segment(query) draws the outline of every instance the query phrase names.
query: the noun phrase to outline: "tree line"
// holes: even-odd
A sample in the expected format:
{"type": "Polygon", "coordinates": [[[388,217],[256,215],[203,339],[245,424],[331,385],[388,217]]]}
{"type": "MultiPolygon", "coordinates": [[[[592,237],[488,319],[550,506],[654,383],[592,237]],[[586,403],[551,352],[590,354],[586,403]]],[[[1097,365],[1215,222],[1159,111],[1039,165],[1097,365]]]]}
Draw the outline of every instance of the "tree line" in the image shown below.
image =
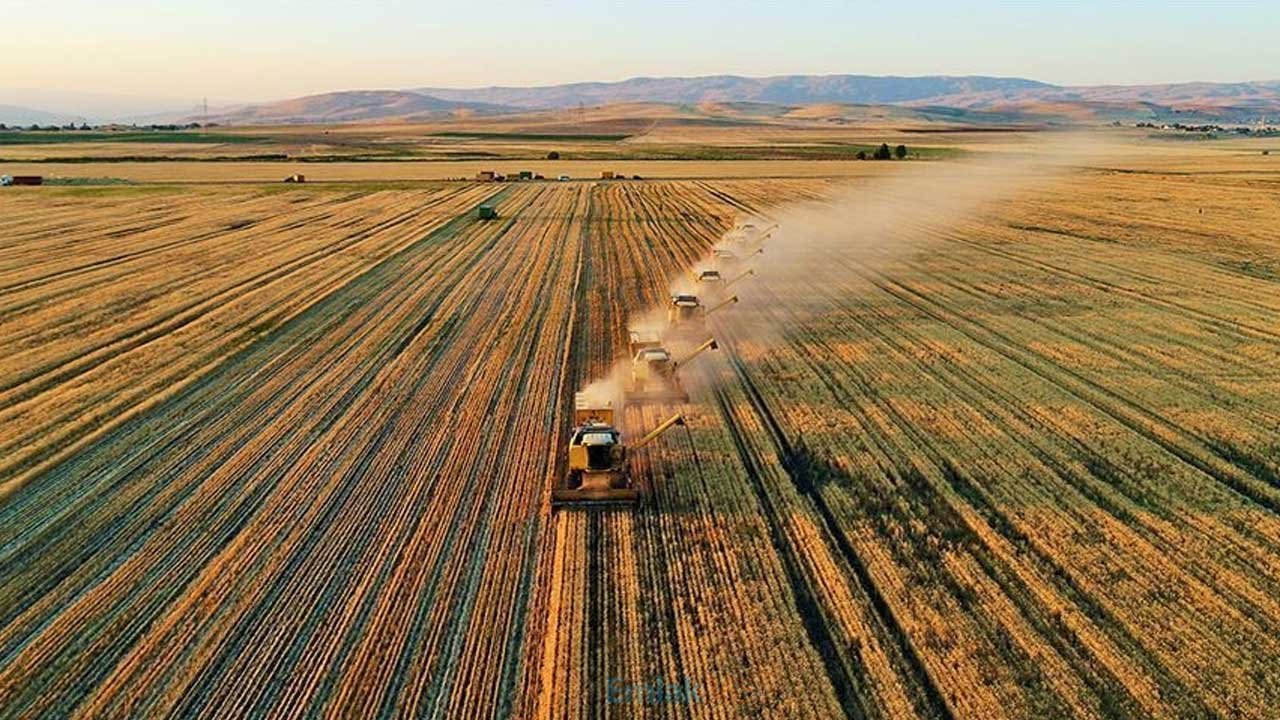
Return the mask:
{"type": "Polygon", "coordinates": [[[194,122],[183,124],[153,124],[141,126],[134,124],[128,126],[113,124],[98,126],[91,126],[86,123],[82,123],[78,126],[74,123],[59,125],[54,124],[42,126],[35,123],[25,127],[18,125],[10,126],[0,121],[0,131],[29,131],[36,132],[85,131],[97,131],[101,130],[112,131],[175,131],[217,127],[218,123],[209,123],[203,124],[194,122]]]}
{"type": "Polygon", "coordinates": [[[869,155],[865,150],[859,150],[855,157],[859,160],[887,160],[896,159],[901,160],[906,158],[908,154],[908,149],[904,144],[900,144],[891,150],[887,143],[883,143],[869,155]]]}

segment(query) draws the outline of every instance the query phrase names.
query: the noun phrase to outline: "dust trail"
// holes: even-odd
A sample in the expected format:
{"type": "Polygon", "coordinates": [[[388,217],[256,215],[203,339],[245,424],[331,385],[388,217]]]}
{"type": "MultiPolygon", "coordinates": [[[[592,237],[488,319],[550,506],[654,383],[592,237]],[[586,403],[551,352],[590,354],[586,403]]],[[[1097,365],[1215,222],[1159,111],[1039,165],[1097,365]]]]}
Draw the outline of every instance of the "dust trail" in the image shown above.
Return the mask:
{"type": "MultiPolygon", "coordinates": [[[[758,272],[731,288],[742,302],[712,320],[712,326],[733,336],[737,345],[745,351],[780,342],[786,329],[829,310],[825,297],[835,293],[859,292],[860,280],[848,270],[853,267],[882,271],[896,261],[929,251],[940,232],[990,212],[1031,190],[1044,187],[1081,167],[1113,155],[1120,145],[1083,134],[1063,134],[1040,139],[1014,152],[977,154],[973,158],[952,162],[903,162],[885,176],[868,178],[858,185],[840,188],[824,201],[796,203],[773,210],[765,217],[742,220],[759,226],[775,225],[760,254],[747,263],[758,272]]],[[[718,246],[740,254],[753,248],[729,235],[718,246]]]]}
{"type": "MultiPolygon", "coordinates": [[[[784,339],[786,329],[828,310],[824,298],[833,293],[858,292],[859,281],[850,274],[849,267],[877,269],[929,249],[938,232],[986,213],[1031,189],[1040,188],[1080,167],[1114,155],[1124,146],[1096,135],[1063,133],[1044,136],[1012,151],[977,153],[965,160],[932,162],[898,162],[886,167],[890,171],[835,190],[827,199],[785,205],[759,217],[740,217],[739,228],[724,235],[708,254],[669,279],[669,294],[697,293],[708,307],[729,294],[738,296],[739,303],[708,318],[708,335],[731,336],[738,350],[750,354],[784,339]],[[718,297],[707,295],[711,289],[695,280],[698,270],[719,269],[727,281],[752,268],[754,275],[740,280],[718,297]],[[757,228],[754,239],[740,227],[749,224],[757,228]]],[[[610,399],[620,409],[630,360],[622,357],[607,375],[586,387],[596,397],[610,399]]],[[[629,330],[660,334],[666,330],[666,307],[650,308],[628,320],[629,330]]],[[[681,375],[687,389],[705,374],[681,375]]]]}
{"type": "Polygon", "coordinates": [[[581,399],[593,408],[611,407],[615,410],[614,419],[620,430],[626,429],[621,427],[624,415],[622,411],[626,378],[629,373],[629,365],[626,360],[620,359],[614,362],[605,376],[592,380],[577,393],[577,397],[581,399]]]}

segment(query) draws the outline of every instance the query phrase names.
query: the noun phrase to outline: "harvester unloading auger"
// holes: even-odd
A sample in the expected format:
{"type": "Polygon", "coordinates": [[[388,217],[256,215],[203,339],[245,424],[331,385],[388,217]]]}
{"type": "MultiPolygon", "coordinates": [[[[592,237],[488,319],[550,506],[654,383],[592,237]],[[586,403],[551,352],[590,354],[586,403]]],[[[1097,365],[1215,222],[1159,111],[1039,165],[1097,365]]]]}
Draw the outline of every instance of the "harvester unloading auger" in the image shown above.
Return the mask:
{"type": "Polygon", "coordinates": [[[731,286],[743,279],[750,276],[754,276],[757,272],[753,269],[748,269],[729,280],[724,282],[721,288],[722,291],[726,290],[731,286]]]}
{"type": "Polygon", "coordinates": [[[625,389],[624,400],[629,403],[666,402],[688,402],[689,396],[683,387],[678,373],[679,369],[707,350],[717,350],[719,346],[714,338],[710,338],[679,360],[674,359],[669,351],[655,338],[646,338],[632,332],[631,351],[633,356],[629,381],[625,389]]]}
{"type": "Polygon", "coordinates": [[[568,449],[568,472],[552,491],[552,507],[570,506],[629,505],[637,503],[641,493],[629,473],[628,457],[630,453],[651,443],[672,427],[685,425],[684,417],[680,414],[673,415],[633,444],[624,444],[622,434],[614,425],[614,410],[611,402],[592,402],[581,393],[575,395],[574,427],[571,434],[568,449]]]}

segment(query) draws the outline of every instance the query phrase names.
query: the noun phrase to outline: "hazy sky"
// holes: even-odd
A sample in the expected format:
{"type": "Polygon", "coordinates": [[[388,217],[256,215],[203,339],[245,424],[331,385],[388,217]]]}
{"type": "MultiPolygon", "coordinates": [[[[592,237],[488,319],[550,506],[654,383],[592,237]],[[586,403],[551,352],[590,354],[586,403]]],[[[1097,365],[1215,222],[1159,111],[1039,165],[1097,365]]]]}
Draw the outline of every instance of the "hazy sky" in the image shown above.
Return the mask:
{"type": "Polygon", "coordinates": [[[340,89],[542,84],[651,75],[838,73],[893,74],[980,74],[1018,76],[1065,84],[1259,80],[1280,78],[1280,2],[1132,2],[1081,0],[1074,2],[813,2],[619,2],[568,0],[552,3],[371,0],[168,0],[0,0],[5,59],[0,68],[0,88],[55,89],[194,99],[265,100],[340,89]]]}

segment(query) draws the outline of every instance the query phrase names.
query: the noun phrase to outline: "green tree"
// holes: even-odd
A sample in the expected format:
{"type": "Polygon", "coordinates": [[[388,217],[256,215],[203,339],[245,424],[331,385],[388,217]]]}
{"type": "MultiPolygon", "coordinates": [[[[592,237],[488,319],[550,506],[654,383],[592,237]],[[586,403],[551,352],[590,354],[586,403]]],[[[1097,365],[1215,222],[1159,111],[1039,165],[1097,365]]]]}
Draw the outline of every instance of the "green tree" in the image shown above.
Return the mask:
{"type": "Polygon", "coordinates": [[[877,160],[887,160],[891,159],[891,152],[887,143],[883,143],[875,152],[874,157],[877,160]]]}
{"type": "Polygon", "coordinates": [[[856,155],[857,160],[867,160],[867,154],[865,150],[859,150],[856,155]]]}
{"type": "Polygon", "coordinates": [[[560,152],[552,150],[547,155],[547,160],[560,160],[560,152]]]}
{"type": "Polygon", "coordinates": [[[907,147],[903,144],[899,144],[894,150],[894,154],[897,159],[901,160],[906,158],[908,153],[907,147]]]}

